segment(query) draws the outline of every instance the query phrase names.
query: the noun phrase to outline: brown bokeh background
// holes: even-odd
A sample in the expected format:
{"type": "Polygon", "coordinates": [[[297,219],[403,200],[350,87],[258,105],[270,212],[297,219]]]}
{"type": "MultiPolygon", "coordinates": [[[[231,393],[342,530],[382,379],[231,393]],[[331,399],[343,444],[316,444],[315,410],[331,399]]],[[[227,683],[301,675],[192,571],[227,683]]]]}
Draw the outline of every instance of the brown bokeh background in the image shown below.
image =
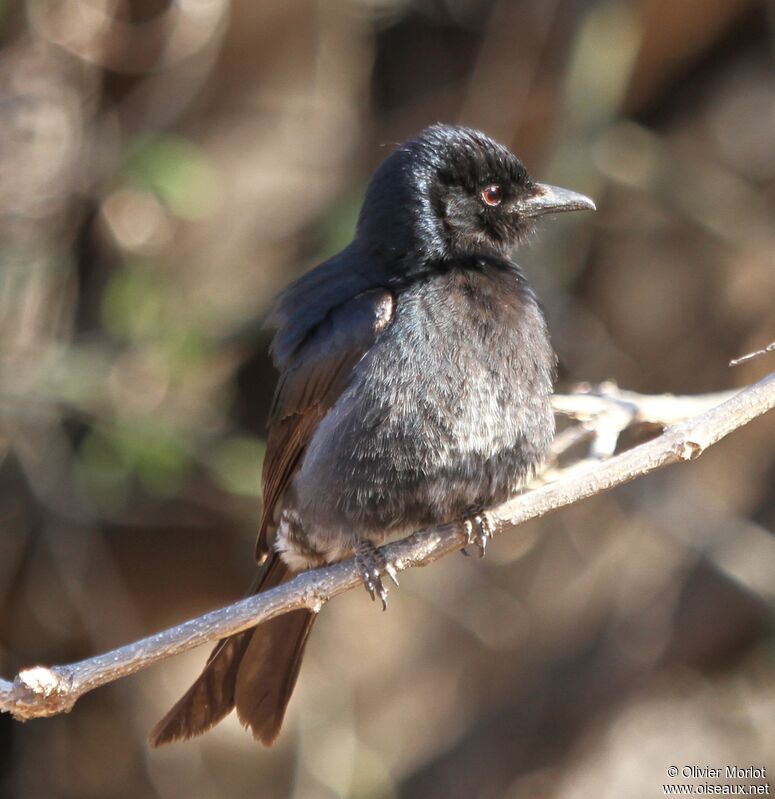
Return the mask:
{"type": "MultiPolygon", "coordinates": [[[[5,0],[0,3],[0,674],[8,679],[26,664],[67,662],[104,651],[239,597],[251,578],[265,418],[274,380],[262,322],[278,289],[349,240],[366,179],[392,145],[437,120],[477,126],[516,150],[536,177],[593,195],[599,212],[551,221],[520,256],[546,306],[561,364],[560,385],[607,379],[643,392],[698,393],[745,385],[773,369],[773,355],[731,370],[727,360],[775,339],[775,9],[757,0],[310,0],[5,0]]],[[[285,730],[273,750],[260,749],[232,718],[197,741],[152,752],[143,740],[150,726],[196,675],[207,652],[195,652],[88,695],[66,716],[22,724],[0,716],[0,796],[32,799],[269,797],[546,798],[659,797],[670,765],[775,765],[775,679],[772,626],[775,591],[775,419],[770,416],[737,433],[691,466],[673,468],[544,519],[494,543],[486,560],[455,558],[404,575],[385,615],[358,590],[332,602],[316,627],[285,730]]]]}

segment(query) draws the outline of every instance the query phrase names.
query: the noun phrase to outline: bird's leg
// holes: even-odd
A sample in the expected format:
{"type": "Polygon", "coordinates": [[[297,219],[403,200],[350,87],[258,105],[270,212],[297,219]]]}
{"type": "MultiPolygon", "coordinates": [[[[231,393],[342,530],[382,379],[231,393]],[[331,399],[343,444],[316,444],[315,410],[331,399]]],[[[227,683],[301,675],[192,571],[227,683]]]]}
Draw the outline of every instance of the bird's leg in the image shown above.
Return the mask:
{"type": "MultiPolygon", "coordinates": [[[[466,545],[475,544],[479,549],[479,553],[480,557],[484,557],[488,540],[492,538],[494,533],[494,524],[487,511],[472,511],[471,514],[464,519],[463,524],[467,539],[466,545]]],[[[465,552],[465,548],[461,551],[465,552]]]]}
{"type": "Polygon", "coordinates": [[[382,583],[381,574],[384,573],[388,574],[397,587],[399,585],[395,568],[385,557],[383,553],[369,539],[359,538],[355,548],[355,562],[361,578],[366,589],[374,602],[378,594],[382,602],[383,610],[387,610],[387,600],[388,592],[382,583]]]}

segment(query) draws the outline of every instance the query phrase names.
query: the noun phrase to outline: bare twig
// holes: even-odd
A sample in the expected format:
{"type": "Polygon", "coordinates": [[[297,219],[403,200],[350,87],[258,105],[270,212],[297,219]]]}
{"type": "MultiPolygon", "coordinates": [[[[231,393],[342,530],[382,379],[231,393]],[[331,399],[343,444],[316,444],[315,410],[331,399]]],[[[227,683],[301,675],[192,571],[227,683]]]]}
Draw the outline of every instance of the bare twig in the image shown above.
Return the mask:
{"type": "MultiPolygon", "coordinates": [[[[608,381],[595,386],[585,383],[575,386],[571,394],[553,396],[552,402],[555,412],[580,421],[581,427],[570,428],[559,435],[553,444],[549,462],[557,458],[583,438],[591,439],[590,460],[598,460],[610,457],[614,454],[621,435],[628,428],[638,425],[652,425],[664,427],[682,422],[716,406],[733,396],[735,391],[719,392],[693,396],[657,395],[645,395],[620,389],[614,382],[608,381]]],[[[546,475],[539,475],[539,483],[544,482],[546,475]]],[[[585,466],[584,461],[575,467],[585,466]]]]}
{"type": "MultiPolygon", "coordinates": [[[[329,599],[361,583],[353,560],[303,573],[285,584],[102,655],[69,665],[26,669],[11,682],[0,680],[0,709],[22,720],[69,711],[80,696],[95,688],[138,671],[175,654],[243,630],[292,610],[306,608],[318,612],[329,599]]],[[[601,492],[668,465],[695,458],[726,435],[775,407],[775,373],[694,417],[668,428],[661,436],[608,460],[596,462],[582,473],[575,472],[515,498],[488,511],[497,533],[512,531],[523,522],[601,492]]],[[[427,565],[462,547],[466,541],[461,524],[452,524],[416,533],[382,549],[398,570],[427,565]]],[[[647,398],[607,388],[619,398],[604,401],[629,402],[638,407],[638,413],[653,420],[660,415],[653,409],[662,408],[662,418],[674,418],[676,406],[699,408],[719,399],[647,398]]]]}
{"type": "Polygon", "coordinates": [[[734,359],[729,362],[729,366],[736,366],[747,362],[762,355],[775,351],[775,341],[761,349],[754,351],[734,359]]]}
{"type": "Polygon", "coordinates": [[[615,383],[608,381],[595,386],[584,384],[575,385],[572,394],[554,395],[552,402],[555,412],[563,414],[586,422],[603,413],[607,413],[615,410],[625,412],[632,422],[654,424],[666,426],[684,421],[717,406],[735,395],[735,390],[698,395],[678,396],[670,394],[656,395],[646,395],[621,389],[615,383]]]}

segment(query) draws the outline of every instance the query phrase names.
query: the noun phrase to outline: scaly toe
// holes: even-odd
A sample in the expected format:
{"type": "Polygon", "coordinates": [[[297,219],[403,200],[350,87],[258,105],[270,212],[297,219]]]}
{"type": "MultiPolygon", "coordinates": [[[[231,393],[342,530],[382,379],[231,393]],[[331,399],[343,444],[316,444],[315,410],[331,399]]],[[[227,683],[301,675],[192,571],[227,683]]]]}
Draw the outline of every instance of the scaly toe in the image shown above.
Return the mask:
{"type": "Polygon", "coordinates": [[[379,595],[384,610],[387,609],[388,592],[381,579],[382,572],[388,574],[395,584],[398,585],[395,567],[385,559],[384,555],[368,540],[359,541],[355,549],[355,560],[362,582],[374,602],[379,595]]]}
{"type": "Polygon", "coordinates": [[[494,530],[492,521],[486,512],[481,512],[474,515],[470,518],[464,519],[464,531],[466,535],[466,541],[467,545],[475,544],[478,548],[480,557],[484,557],[488,541],[493,537],[494,530]]]}

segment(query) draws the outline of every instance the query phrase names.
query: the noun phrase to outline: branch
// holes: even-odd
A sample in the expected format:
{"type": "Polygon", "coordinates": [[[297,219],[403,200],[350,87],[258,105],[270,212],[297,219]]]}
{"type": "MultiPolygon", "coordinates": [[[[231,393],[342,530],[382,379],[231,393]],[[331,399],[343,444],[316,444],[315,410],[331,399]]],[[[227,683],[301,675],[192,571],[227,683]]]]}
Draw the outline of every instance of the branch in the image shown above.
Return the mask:
{"type": "MultiPolygon", "coordinates": [[[[83,693],[145,668],[161,660],[203,644],[233,634],[290,611],[304,608],[317,612],[333,597],[361,584],[353,560],[302,573],[285,584],[96,657],[63,666],[31,668],[20,672],[12,682],[0,680],[0,710],[22,720],[68,712],[83,693]]],[[[488,511],[496,533],[510,532],[524,522],[677,462],[692,460],[725,436],[775,407],[775,373],[694,417],[666,429],[662,435],[608,460],[593,461],[591,465],[512,499],[488,511]]],[[[644,397],[607,385],[595,392],[589,390],[572,398],[556,398],[555,406],[565,405],[563,412],[582,417],[592,403],[630,405],[632,418],[644,416],[652,422],[676,418],[677,409],[695,409],[716,402],[719,398],[644,397]]],[[[462,525],[455,523],[416,533],[381,549],[398,571],[428,564],[463,547],[466,542],[462,525]]]]}
{"type": "MultiPolygon", "coordinates": [[[[734,396],[734,391],[721,392],[692,396],[677,396],[669,394],[650,396],[619,389],[615,383],[609,381],[594,387],[586,383],[575,386],[571,395],[553,395],[552,404],[556,413],[562,414],[582,422],[581,426],[569,429],[558,435],[552,445],[549,460],[550,464],[575,445],[582,438],[592,438],[591,454],[592,458],[600,459],[613,456],[623,430],[635,425],[656,425],[664,427],[682,422],[714,407],[734,396]]],[[[588,465],[586,461],[579,466],[588,465]]]]}
{"type": "Polygon", "coordinates": [[[655,395],[645,395],[621,389],[614,382],[608,381],[594,387],[585,382],[573,387],[573,393],[565,395],[553,395],[552,404],[556,412],[584,421],[588,421],[603,413],[616,411],[624,413],[634,422],[638,423],[667,425],[679,423],[717,406],[736,395],[736,391],[725,391],[700,395],[676,396],[671,394],[655,395]]]}
{"type": "Polygon", "coordinates": [[[767,353],[775,352],[775,340],[765,347],[731,360],[728,365],[731,367],[740,365],[767,353]]]}

